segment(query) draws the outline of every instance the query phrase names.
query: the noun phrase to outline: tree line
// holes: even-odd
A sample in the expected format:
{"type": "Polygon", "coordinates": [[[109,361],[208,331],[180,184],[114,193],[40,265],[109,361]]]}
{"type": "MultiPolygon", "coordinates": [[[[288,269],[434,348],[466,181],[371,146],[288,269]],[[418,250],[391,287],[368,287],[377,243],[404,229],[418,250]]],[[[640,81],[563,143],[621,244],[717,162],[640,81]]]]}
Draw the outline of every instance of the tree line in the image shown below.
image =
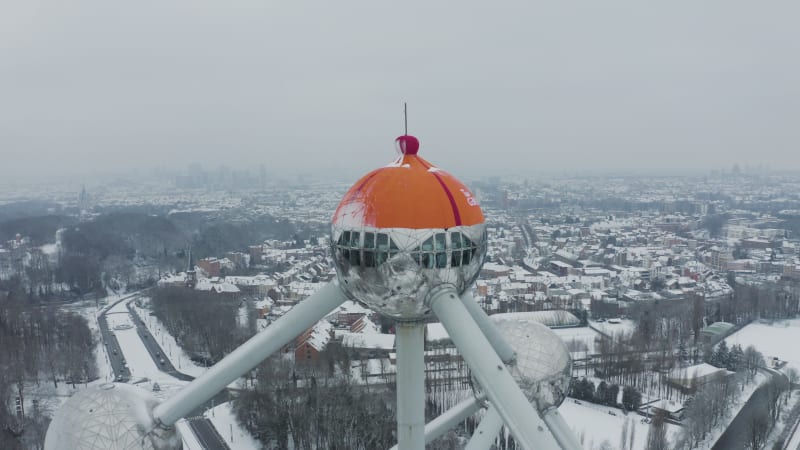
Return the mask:
{"type": "Polygon", "coordinates": [[[35,306],[12,300],[0,302],[0,384],[0,448],[41,447],[48,420],[44,408],[36,407],[26,412],[27,396],[30,387],[51,382],[56,389],[60,383],[69,383],[74,387],[79,383],[85,383],[97,378],[97,370],[94,353],[95,339],[85,319],[78,314],[62,311],[52,307],[35,306]]]}
{"type": "Polygon", "coordinates": [[[394,391],[385,387],[373,387],[355,384],[349,376],[338,376],[323,368],[308,370],[299,379],[292,362],[277,354],[257,367],[251,387],[245,389],[233,403],[239,422],[267,448],[284,449],[288,448],[311,449],[315,448],[368,450],[378,448],[387,448],[394,444],[395,416],[394,391]]]}
{"type": "Polygon", "coordinates": [[[238,326],[237,315],[241,300],[212,292],[199,291],[182,287],[165,287],[152,290],[151,303],[152,311],[175,339],[179,345],[197,360],[207,364],[214,364],[255,333],[255,326],[250,320],[246,326],[238,326]]]}

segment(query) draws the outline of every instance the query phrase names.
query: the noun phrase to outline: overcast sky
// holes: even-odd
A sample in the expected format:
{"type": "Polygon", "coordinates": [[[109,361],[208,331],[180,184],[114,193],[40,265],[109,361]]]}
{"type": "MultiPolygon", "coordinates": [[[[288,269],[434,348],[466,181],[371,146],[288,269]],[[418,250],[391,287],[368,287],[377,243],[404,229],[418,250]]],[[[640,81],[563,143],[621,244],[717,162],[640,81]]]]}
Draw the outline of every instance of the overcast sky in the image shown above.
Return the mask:
{"type": "Polygon", "coordinates": [[[763,163],[775,168],[800,168],[800,3],[793,1],[760,2],[732,0],[711,1],[461,2],[410,1],[314,2],[250,0],[205,1],[3,0],[0,16],[0,175],[14,177],[163,166],[180,169],[192,160],[211,166],[245,167],[265,163],[271,172],[285,171],[363,173],[394,158],[393,139],[402,132],[402,102],[409,101],[409,132],[421,138],[421,156],[454,173],[464,175],[579,171],[700,170],[763,163]]]}

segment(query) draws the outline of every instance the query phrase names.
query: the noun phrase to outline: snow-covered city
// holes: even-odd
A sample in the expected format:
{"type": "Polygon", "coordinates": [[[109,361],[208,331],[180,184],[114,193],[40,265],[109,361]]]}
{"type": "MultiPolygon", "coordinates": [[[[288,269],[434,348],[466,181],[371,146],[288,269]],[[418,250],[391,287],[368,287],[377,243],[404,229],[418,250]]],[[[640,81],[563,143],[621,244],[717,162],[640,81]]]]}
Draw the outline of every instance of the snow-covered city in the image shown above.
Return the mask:
{"type": "Polygon", "coordinates": [[[353,2],[10,0],[0,12],[0,450],[800,450],[800,63],[800,3],[711,0],[700,2],[451,2],[353,2]]]}
{"type": "MultiPolygon", "coordinates": [[[[487,219],[486,260],[469,292],[485,313],[536,321],[550,328],[568,349],[572,360],[568,393],[558,409],[584,448],[646,449],[658,438],[669,448],[735,448],[740,442],[754,448],[794,445],[799,439],[800,395],[796,395],[800,354],[793,343],[800,337],[797,219],[797,180],[727,172],[715,178],[651,181],[649,190],[632,192],[639,179],[604,180],[595,185],[568,179],[473,182],[487,219]]],[[[0,248],[4,329],[28,330],[8,337],[6,348],[33,355],[51,338],[38,320],[55,320],[57,333],[77,334],[76,350],[65,348],[39,362],[15,363],[17,351],[3,354],[8,376],[4,390],[10,428],[26,443],[41,442],[47,421],[72,393],[114,381],[144,388],[157,399],[169,398],[255,333],[262,332],[336,276],[326,221],[344,193],[335,185],[270,191],[269,202],[258,188],[221,198],[196,190],[177,195],[172,203],[159,195],[126,196],[123,203],[108,189],[82,187],[72,198],[49,204],[50,216],[3,221],[4,240],[0,248]],[[40,299],[45,315],[31,323],[21,303],[40,299]],[[190,243],[177,237],[190,228],[196,230],[190,243]],[[153,214],[129,213],[128,209],[151,208],[153,214]],[[138,229],[156,230],[144,237],[138,229]]],[[[266,361],[174,425],[185,448],[232,448],[315,447],[307,439],[333,445],[328,433],[342,433],[359,447],[392,446],[393,420],[386,421],[384,435],[359,436],[359,427],[330,429],[324,420],[311,427],[292,422],[334,405],[322,401],[309,410],[309,382],[335,402],[348,401],[356,414],[392,414],[397,373],[396,323],[355,301],[348,299],[266,361]],[[280,408],[285,417],[263,416],[264,408],[280,408]],[[291,397],[276,396],[285,389],[296,391],[291,397]]],[[[429,319],[425,326],[426,415],[431,418],[474,395],[469,370],[443,324],[429,319]]],[[[435,448],[461,448],[480,421],[478,412],[438,439],[435,448]]],[[[499,448],[513,447],[514,437],[506,431],[496,437],[499,448]]],[[[21,198],[5,197],[3,206],[15,205],[21,198]]]]}

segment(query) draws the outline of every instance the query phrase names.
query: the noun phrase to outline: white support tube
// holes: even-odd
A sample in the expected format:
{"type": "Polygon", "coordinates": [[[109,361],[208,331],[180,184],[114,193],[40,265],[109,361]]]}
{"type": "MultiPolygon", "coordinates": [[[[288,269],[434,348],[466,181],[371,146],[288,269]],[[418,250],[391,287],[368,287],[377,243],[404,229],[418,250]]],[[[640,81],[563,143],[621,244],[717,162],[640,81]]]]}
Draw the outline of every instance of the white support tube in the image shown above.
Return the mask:
{"type": "Polygon", "coordinates": [[[170,427],[177,421],[224,389],[228,385],[251,370],[277,350],[308,329],[347,299],[337,284],[332,282],[324,286],[313,295],[299,303],[286,314],[264,330],[258,333],[171,397],[156,406],[153,411],[153,417],[161,427],[170,427]]]}
{"type": "Polygon", "coordinates": [[[419,322],[407,323],[400,322],[396,328],[397,360],[396,382],[397,390],[397,426],[398,446],[399,450],[414,450],[423,449],[425,444],[425,406],[424,402],[425,394],[424,379],[425,375],[424,356],[424,324],[419,322]]]}
{"type": "Polygon", "coordinates": [[[580,450],[583,448],[577,438],[575,434],[571,429],[556,407],[552,407],[544,412],[543,419],[559,444],[563,450],[580,450]]]}
{"type": "Polygon", "coordinates": [[[515,351],[507,342],[500,333],[498,329],[492,324],[487,314],[478,304],[473,296],[467,291],[461,296],[461,300],[468,312],[504,363],[509,364],[515,359],[515,351]]]}
{"type": "Polygon", "coordinates": [[[492,446],[501,430],[503,425],[502,419],[495,408],[490,405],[479,425],[475,430],[465,450],[489,450],[492,446]]]}
{"type": "MultiPolygon", "coordinates": [[[[484,397],[482,396],[473,396],[460,402],[425,425],[425,443],[427,444],[440,437],[461,422],[481,409],[484,397]]],[[[398,450],[398,446],[396,445],[389,450],[398,450]]]]}
{"type": "Polygon", "coordinates": [[[528,401],[495,351],[458,297],[454,289],[443,288],[431,293],[430,304],[435,314],[440,320],[491,403],[497,410],[511,433],[523,448],[529,450],[559,450],[559,446],[533,407],[528,401]]]}

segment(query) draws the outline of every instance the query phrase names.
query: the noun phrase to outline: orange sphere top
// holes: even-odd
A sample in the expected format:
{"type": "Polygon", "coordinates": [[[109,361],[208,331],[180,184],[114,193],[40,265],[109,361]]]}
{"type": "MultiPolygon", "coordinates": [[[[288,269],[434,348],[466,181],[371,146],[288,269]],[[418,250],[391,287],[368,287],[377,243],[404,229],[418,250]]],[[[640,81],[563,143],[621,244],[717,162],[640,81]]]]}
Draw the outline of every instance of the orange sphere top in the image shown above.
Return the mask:
{"type": "Polygon", "coordinates": [[[450,228],[456,226],[469,226],[484,223],[484,217],[476,199],[463,184],[450,174],[436,167],[417,155],[419,141],[412,136],[399,136],[396,141],[402,154],[397,160],[364,176],[345,194],[332,219],[333,224],[346,227],[405,228],[413,229],[450,228]]]}

